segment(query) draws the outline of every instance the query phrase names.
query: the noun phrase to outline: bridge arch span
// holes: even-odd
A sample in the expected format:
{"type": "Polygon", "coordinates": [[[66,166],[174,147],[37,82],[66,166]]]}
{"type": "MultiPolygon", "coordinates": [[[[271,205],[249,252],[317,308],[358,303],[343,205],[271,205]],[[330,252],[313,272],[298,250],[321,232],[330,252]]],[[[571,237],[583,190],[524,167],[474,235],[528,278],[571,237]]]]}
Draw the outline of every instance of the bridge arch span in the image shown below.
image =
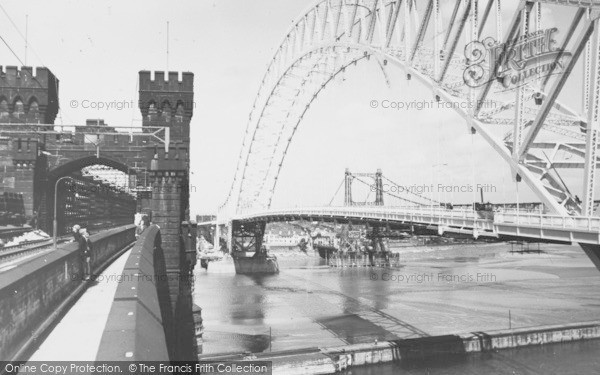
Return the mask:
{"type": "MultiPolygon", "coordinates": [[[[413,77],[430,89],[435,99],[464,104],[452,106],[466,122],[469,128],[483,138],[508,164],[516,178],[524,181],[548,208],[559,214],[581,211],[579,203],[557,175],[555,166],[559,165],[535,155],[533,140],[540,131],[550,134],[552,145],[561,150],[567,142],[579,141],[577,148],[581,153],[582,135],[577,130],[585,116],[555,101],[568,74],[554,74],[540,82],[529,83],[509,92],[493,77],[477,87],[472,81],[480,78],[473,65],[482,49],[477,50],[477,42],[481,33],[495,33],[499,40],[512,41],[533,13],[541,14],[541,3],[520,3],[505,34],[501,22],[501,9],[498,0],[490,1],[481,16],[476,1],[451,2],[454,6],[443,7],[440,0],[415,1],[411,0],[321,0],[314,3],[289,30],[275,54],[263,78],[250,114],[231,189],[223,209],[235,214],[249,208],[269,208],[286,154],[305,113],[321,91],[338,75],[359,61],[368,60],[379,65],[384,72],[390,64],[403,70],[409,80],[413,77]],[[502,126],[509,126],[508,132],[503,137],[495,130],[502,126]],[[481,106],[484,101],[495,104],[491,111],[481,106]],[[532,102],[534,97],[542,97],[547,103],[532,102]],[[493,8],[496,12],[495,23],[491,22],[493,8]]],[[[573,51],[573,62],[577,62],[582,44],[587,42],[594,20],[587,20],[579,37],[573,42],[574,25],[569,29],[562,42],[565,51],[573,51]]],[[[579,10],[572,20],[576,27],[584,11],[579,10]]],[[[568,165],[583,169],[583,162],[568,165]]]]}
{"type": "Polygon", "coordinates": [[[90,155],[71,160],[70,160],[50,170],[49,173],[54,179],[71,174],[73,172],[78,171],[88,166],[97,165],[103,165],[109,167],[127,174],[136,174],[136,170],[119,161],[103,156],[90,155]]]}
{"type": "Polygon", "coordinates": [[[82,170],[91,166],[103,166],[122,173],[128,179],[129,175],[136,174],[134,170],[121,162],[104,156],[84,156],[67,162],[49,170],[39,206],[40,226],[44,228],[53,228],[53,218],[57,218],[57,229],[59,234],[69,233],[69,228],[76,224],[87,228],[93,231],[116,225],[125,225],[133,222],[137,206],[135,197],[129,193],[122,187],[113,186],[85,176],[82,170]],[[54,208],[56,204],[56,215],[54,208]]]}

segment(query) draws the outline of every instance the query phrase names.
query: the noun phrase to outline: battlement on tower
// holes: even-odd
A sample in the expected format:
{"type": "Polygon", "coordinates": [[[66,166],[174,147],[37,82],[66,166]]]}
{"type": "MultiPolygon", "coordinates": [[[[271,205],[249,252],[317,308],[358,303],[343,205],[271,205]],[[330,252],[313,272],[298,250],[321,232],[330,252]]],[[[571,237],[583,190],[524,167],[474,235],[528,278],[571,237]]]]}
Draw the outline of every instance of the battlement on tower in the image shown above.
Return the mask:
{"type": "Polygon", "coordinates": [[[42,67],[35,68],[28,66],[24,66],[19,69],[17,66],[0,66],[0,104],[9,115],[0,118],[0,122],[20,122],[27,121],[31,122],[53,124],[58,111],[59,105],[58,91],[59,87],[59,81],[56,77],[48,68],[42,67]]]}
{"type": "Polygon", "coordinates": [[[184,92],[193,93],[193,86],[194,74],[190,72],[181,72],[181,79],[179,78],[180,72],[167,72],[166,77],[164,71],[139,71],[139,87],[140,91],[159,91],[184,92]]]}
{"type": "Polygon", "coordinates": [[[43,88],[47,89],[57,85],[57,80],[53,73],[46,67],[39,67],[35,68],[35,74],[34,71],[34,67],[28,66],[24,66],[20,68],[16,66],[0,66],[0,87],[29,88],[43,88]]]}
{"type": "Polygon", "coordinates": [[[157,71],[153,73],[149,71],[139,71],[139,107],[142,114],[143,122],[143,126],[168,126],[171,130],[171,140],[189,142],[189,126],[195,105],[193,89],[194,81],[194,73],[186,72],[181,73],[181,78],[179,72],[169,72],[157,71]]]}

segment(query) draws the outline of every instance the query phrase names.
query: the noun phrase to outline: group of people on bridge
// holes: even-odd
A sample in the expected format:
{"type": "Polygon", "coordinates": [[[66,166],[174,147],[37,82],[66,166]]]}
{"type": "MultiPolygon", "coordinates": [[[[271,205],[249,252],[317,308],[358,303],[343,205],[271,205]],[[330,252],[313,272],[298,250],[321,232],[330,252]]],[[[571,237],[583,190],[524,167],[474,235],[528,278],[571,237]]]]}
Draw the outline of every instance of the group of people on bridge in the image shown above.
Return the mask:
{"type": "MultiPolygon", "coordinates": [[[[90,280],[91,276],[92,243],[90,240],[90,235],[86,228],[83,228],[79,225],[74,225],[72,228],[73,242],[77,243],[80,255],[83,273],[83,280],[90,280]]],[[[151,225],[151,223],[148,215],[142,215],[137,225],[135,233],[136,239],[140,236],[142,232],[151,225]]]]}

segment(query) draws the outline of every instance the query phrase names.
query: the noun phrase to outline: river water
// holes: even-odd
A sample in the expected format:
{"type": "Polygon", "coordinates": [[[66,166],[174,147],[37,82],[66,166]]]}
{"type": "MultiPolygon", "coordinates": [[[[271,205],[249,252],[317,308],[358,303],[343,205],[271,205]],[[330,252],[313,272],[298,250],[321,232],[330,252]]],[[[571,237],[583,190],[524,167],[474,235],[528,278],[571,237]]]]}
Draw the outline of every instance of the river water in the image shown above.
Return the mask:
{"type": "MultiPolygon", "coordinates": [[[[195,302],[203,309],[204,333],[201,354],[275,351],[299,348],[324,347],[406,338],[596,320],[600,313],[600,274],[579,248],[574,246],[542,245],[540,253],[512,253],[510,245],[494,244],[456,247],[418,247],[401,250],[399,264],[392,267],[331,267],[317,256],[303,254],[297,251],[282,251],[277,254],[281,270],[278,275],[258,276],[236,275],[232,263],[227,261],[210,263],[208,270],[198,269],[195,276],[195,302]]],[[[598,353],[598,343],[565,344],[550,355],[546,348],[525,349],[467,358],[446,369],[446,364],[435,371],[417,368],[410,371],[415,374],[435,373],[444,374],[480,373],[486,368],[491,373],[507,373],[495,371],[514,363],[535,368],[550,362],[544,358],[551,356],[561,363],[560,357],[566,354],[571,362],[583,363],[575,353],[598,353]]],[[[394,373],[394,365],[384,365],[378,373],[366,368],[351,374],[394,373]]],[[[589,362],[590,368],[598,368],[598,364],[589,362]]]]}

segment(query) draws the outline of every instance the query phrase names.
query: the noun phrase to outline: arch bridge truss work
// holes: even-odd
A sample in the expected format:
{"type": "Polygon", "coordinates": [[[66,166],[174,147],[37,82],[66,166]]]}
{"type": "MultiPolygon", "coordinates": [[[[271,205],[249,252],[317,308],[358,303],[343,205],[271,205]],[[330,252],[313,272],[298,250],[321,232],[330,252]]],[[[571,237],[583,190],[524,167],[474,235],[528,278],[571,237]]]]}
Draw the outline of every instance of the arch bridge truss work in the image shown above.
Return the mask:
{"type": "Polygon", "coordinates": [[[404,71],[407,78],[417,80],[430,89],[436,99],[451,103],[473,132],[484,138],[512,169],[516,178],[522,179],[555,214],[566,214],[571,210],[584,215],[592,215],[597,139],[599,79],[598,17],[599,1],[520,1],[509,24],[503,25],[501,0],[463,0],[453,1],[431,0],[324,0],[317,2],[302,14],[284,37],[262,80],[250,114],[234,180],[223,208],[231,214],[250,208],[269,208],[289,146],[304,116],[320,92],[337,77],[358,63],[367,61],[380,66],[384,72],[392,65],[404,71]],[[515,87],[504,85],[512,72],[501,71],[515,63],[523,63],[512,56],[520,40],[532,41],[533,36],[552,32],[553,24],[544,28],[542,14],[570,14],[564,27],[548,36],[557,39],[550,48],[556,51],[552,55],[543,50],[537,60],[550,59],[551,74],[543,74],[515,87]],[[583,67],[583,107],[577,111],[557,101],[558,97],[577,64],[583,67]],[[583,170],[584,198],[581,205],[553,172],[559,168],[577,168],[583,170]],[[576,157],[562,161],[555,156],[567,153],[576,157]],[[538,156],[545,150],[550,150],[551,157],[538,156]],[[492,39],[499,42],[491,47],[492,39]]]}
{"type": "Polygon", "coordinates": [[[277,182],[292,140],[305,115],[321,91],[355,65],[366,62],[378,65],[388,81],[388,69],[399,68],[408,80],[415,80],[429,89],[434,100],[448,103],[464,120],[471,134],[482,137],[509,166],[515,180],[525,182],[552,215],[593,217],[595,175],[597,163],[600,81],[600,2],[589,0],[539,0],[505,3],[501,0],[321,0],[309,7],[289,29],[275,53],[262,80],[250,114],[234,178],[226,200],[219,210],[219,217],[233,218],[246,215],[251,211],[270,209],[277,182]],[[558,173],[562,168],[579,170],[583,188],[582,200],[570,191],[558,173]],[[574,91],[583,98],[576,105],[561,103],[567,97],[573,97],[574,91]],[[583,75],[583,82],[574,90],[566,85],[568,80],[580,79],[583,75]],[[502,17],[508,13],[512,14],[509,23],[502,17]]]}

